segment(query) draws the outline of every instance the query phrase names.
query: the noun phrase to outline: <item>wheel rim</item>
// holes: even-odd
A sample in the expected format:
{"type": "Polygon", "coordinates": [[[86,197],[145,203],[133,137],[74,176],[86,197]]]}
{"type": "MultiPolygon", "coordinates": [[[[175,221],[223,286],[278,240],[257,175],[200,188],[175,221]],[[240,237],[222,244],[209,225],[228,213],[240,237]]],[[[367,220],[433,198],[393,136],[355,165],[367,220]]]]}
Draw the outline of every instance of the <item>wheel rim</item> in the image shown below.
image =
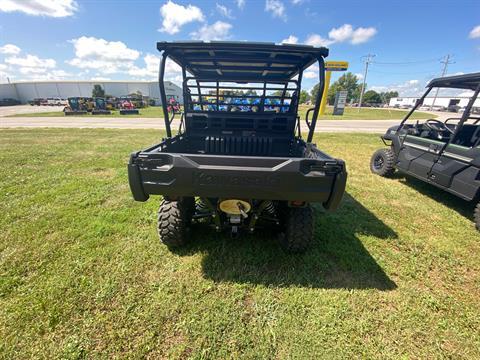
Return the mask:
{"type": "Polygon", "coordinates": [[[382,156],[381,155],[377,155],[374,160],[373,165],[376,170],[380,170],[384,165],[384,160],[382,156]]]}

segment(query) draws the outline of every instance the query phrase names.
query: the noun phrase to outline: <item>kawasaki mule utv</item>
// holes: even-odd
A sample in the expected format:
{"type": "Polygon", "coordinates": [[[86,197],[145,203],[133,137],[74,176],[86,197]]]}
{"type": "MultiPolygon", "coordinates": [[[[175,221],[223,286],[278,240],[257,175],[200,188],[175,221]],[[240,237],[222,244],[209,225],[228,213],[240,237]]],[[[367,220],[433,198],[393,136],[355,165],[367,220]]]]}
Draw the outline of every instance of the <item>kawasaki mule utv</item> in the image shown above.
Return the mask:
{"type": "Polygon", "coordinates": [[[157,47],[162,53],[159,78],[159,84],[167,137],[152,147],[132,154],[128,167],[129,183],[135,201],[146,201],[150,195],[164,195],[158,214],[158,232],[163,243],[170,247],[182,246],[188,239],[188,229],[193,220],[210,223],[217,231],[228,230],[235,236],[240,232],[253,232],[256,227],[272,224],[280,231],[280,242],[287,251],[298,252],[305,250],[314,237],[314,218],[310,202],[320,202],[327,211],[338,207],[345,189],[347,173],[343,161],[331,157],[318,149],[312,141],[323,92],[324,76],[324,59],[328,54],[328,49],[296,45],[278,45],[267,43],[205,42],[158,42],[157,47]],[[181,67],[183,76],[183,94],[184,112],[181,116],[178,134],[173,136],[171,131],[173,116],[169,116],[169,107],[164,86],[165,66],[168,57],[181,67]],[[314,108],[308,110],[306,124],[308,135],[305,141],[301,135],[301,126],[297,111],[303,71],[314,63],[318,63],[320,85],[314,108]]]}
{"type": "MultiPolygon", "coordinates": [[[[398,126],[391,127],[382,138],[383,142],[389,147],[376,151],[372,156],[370,165],[372,173],[388,177],[398,170],[449,192],[467,201],[479,201],[480,193],[480,116],[472,116],[472,109],[480,91],[480,72],[462,75],[433,79],[428,85],[425,93],[398,126]],[[406,122],[417,108],[423,104],[425,97],[435,88],[441,88],[467,90],[473,91],[472,95],[461,116],[449,118],[444,121],[429,119],[421,123],[417,121],[414,125],[406,122]]],[[[480,201],[476,206],[474,212],[474,219],[476,227],[480,231],[480,201]]]]}

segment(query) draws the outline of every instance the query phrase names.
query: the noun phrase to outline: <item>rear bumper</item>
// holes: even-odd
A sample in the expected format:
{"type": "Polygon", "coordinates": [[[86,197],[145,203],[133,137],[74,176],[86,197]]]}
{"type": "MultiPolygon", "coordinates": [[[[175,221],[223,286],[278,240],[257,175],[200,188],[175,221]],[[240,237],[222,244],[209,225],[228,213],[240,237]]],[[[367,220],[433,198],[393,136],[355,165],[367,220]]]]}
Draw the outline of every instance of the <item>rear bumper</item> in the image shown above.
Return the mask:
{"type": "Polygon", "coordinates": [[[347,176],[344,161],[330,158],[313,159],[307,158],[284,158],[227,156],[140,152],[132,154],[128,166],[129,183],[134,199],[138,201],[146,201],[150,195],[211,197],[216,198],[229,198],[234,197],[246,199],[321,202],[327,210],[337,209],[345,190],[347,176]]]}

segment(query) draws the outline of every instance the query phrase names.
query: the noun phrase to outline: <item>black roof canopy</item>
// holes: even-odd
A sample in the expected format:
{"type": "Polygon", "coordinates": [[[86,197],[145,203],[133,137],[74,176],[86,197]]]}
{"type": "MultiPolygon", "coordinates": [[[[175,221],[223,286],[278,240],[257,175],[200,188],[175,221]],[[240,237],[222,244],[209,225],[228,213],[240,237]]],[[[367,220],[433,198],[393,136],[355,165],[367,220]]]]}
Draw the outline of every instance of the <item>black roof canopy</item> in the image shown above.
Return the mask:
{"type": "Polygon", "coordinates": [[[436,78],[430,81],[427,87],[457,88],[462,89],[466,89],[475,90],[479,86],[480,82],[480,72],[476,72],[478,73],[473,73],[461,75],[450,76],[446,77],[436,78]]]}
{"type": "Polygon", "coordinates": [[[227,81],[231,80],[246,81],[288,81],[321,58],[328,56],[328,48],[303,45],[293,45],[287,44],[277,45],[273,43],[217,42],[187,41],[189,42],[157,42],[157,49],[166,53],[174,62],[183,67],[194,76],[201,79],[227,81]]]}

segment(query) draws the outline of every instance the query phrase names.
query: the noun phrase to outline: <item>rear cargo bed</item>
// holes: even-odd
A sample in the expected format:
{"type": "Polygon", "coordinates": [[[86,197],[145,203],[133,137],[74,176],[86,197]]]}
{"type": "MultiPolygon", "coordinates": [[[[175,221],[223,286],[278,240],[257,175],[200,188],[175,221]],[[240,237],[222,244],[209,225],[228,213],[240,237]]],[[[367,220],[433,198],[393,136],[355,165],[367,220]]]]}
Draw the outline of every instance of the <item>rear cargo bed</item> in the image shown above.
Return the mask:
{"type": "Polygon", "coordinates": [[[309,153],[309,158],[293,157],[241,156],[164,152],[168,149],[163,142],[146,150],[132,154],[128,168],[130,186],[135,200],[144,201],[151,195],[162,195],[174,197],[183,196],[191,196],[221,198],[238,197],[248,199],[320,202],[328,209],[335,209],[340,201],[344,191],[347,176],[343,160],[334,159],[314,147],[309,153]]]}

